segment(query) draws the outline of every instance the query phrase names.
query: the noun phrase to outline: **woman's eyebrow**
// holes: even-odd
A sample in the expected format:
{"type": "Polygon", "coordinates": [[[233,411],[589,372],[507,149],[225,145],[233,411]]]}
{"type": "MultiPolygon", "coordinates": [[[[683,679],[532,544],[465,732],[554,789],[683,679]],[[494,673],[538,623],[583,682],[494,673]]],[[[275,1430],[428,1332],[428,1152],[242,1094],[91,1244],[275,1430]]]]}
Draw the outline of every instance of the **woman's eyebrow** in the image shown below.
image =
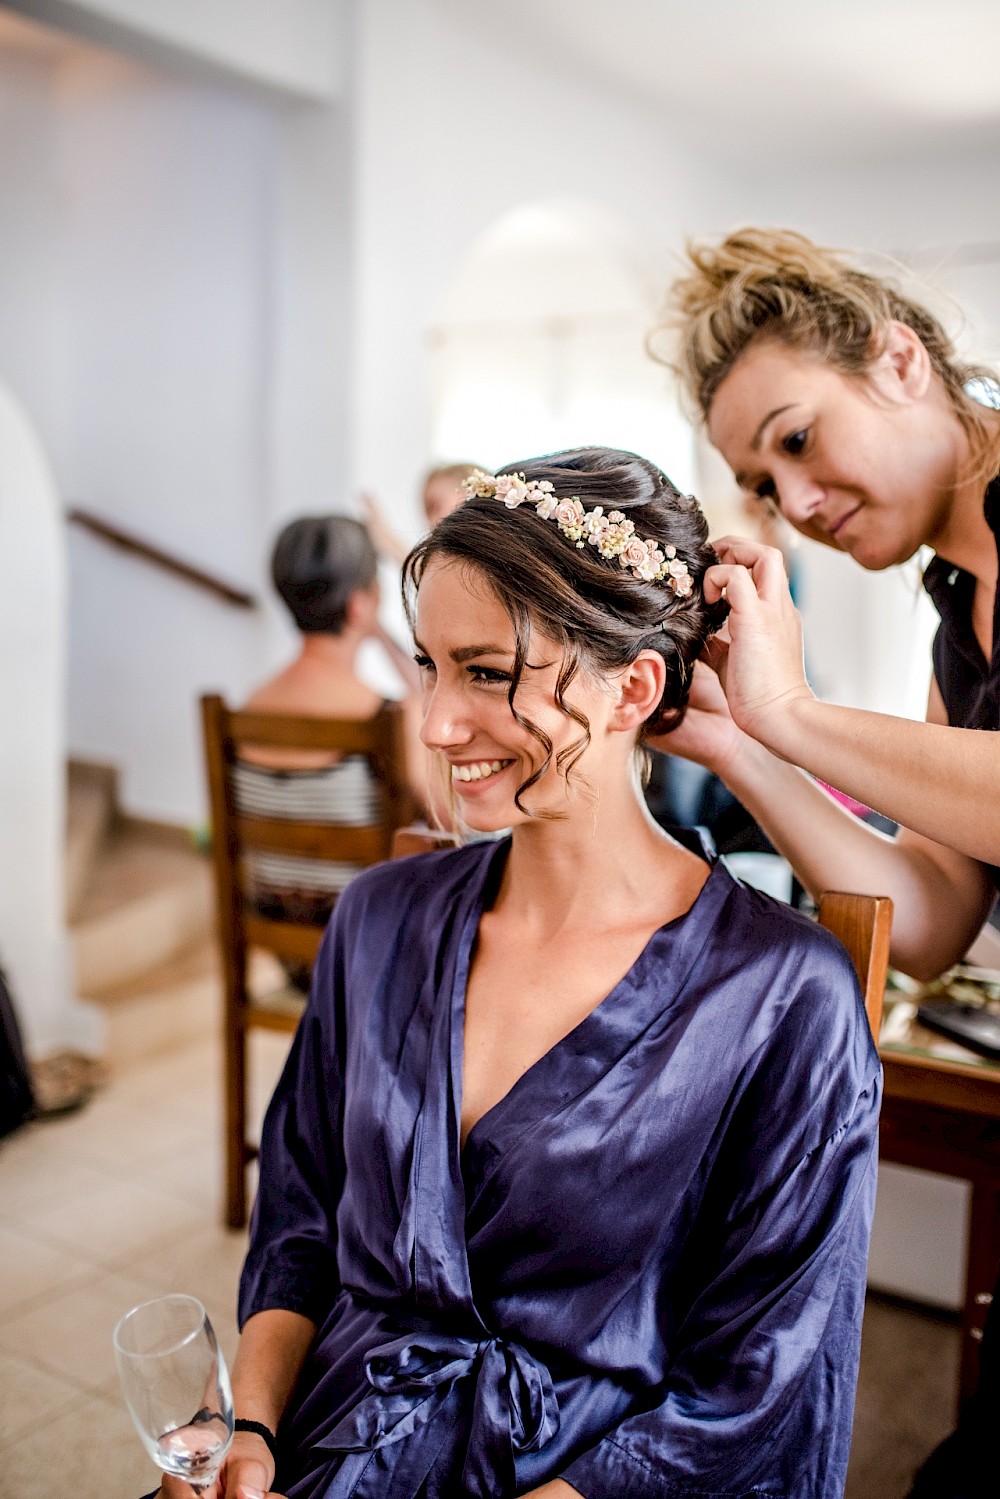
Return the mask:
{"type": "Polygon", "coordinates": [[[512,653],[508,648],[492,644],[483,644],[452,649],[449,654],[452,660],[457,664],[462,664],[483,656],[489,655],[510,657],[512,653]]]}
{"type": "Polygon", "coordinates": [[[753,452],[759,450],[763,434],[770,422],[785,411],[792,409],[795,403],[788,403],[769,412],[759,424],[749,446],[753,452]]]}

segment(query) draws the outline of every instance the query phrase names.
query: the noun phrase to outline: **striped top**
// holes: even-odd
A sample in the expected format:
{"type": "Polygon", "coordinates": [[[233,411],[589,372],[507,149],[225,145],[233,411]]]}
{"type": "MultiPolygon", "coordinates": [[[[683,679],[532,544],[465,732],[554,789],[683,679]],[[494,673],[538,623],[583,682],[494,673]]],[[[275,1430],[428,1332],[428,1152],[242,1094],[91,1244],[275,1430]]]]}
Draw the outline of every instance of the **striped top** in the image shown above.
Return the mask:
{"type": "MultiPolygon", "coordinates": [[[[311,770],[266,768],[238,761],[232,772],[237,809],[245,815],[347,826],[377,825],[381,818],[381,799],[378,785],[366,757],[353,754],[331,766],[311,770]]],[[[317,860],[282,854],[252,853],[247,862],[255,897],[264,890],[278,895],[285,891],[338,895],[364,866],[347,862],[317,860]]]]}

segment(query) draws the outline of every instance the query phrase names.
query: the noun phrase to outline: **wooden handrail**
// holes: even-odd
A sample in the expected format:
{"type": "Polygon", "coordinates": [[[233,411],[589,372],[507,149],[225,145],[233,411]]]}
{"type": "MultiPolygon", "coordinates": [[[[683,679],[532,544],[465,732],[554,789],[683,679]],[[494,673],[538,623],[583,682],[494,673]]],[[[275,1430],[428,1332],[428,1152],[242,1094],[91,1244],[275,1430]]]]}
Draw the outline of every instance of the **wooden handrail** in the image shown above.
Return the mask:
{"type": "Polygon", "coordinates": [[[234,606],[245,609],[255,609],[259,602],[256,596],[221,579],[199,567],[174,556],[160,547],[109,521],[84,508],[72,507],[66,511],[67,521],[78,525],[112,545],[197,587],[234,606]]]}

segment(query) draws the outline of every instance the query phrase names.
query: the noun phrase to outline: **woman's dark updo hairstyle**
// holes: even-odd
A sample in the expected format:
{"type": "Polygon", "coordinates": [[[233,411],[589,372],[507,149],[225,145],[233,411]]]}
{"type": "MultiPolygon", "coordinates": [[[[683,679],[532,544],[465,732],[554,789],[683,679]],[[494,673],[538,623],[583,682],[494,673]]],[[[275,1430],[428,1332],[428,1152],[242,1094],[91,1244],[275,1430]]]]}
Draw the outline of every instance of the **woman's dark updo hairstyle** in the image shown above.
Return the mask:
{"type": "Polygon", "coordinates": [[[365,527],[354,519],[340,514],[316,517],[302,517],[286,525],[277,538],[272,554],[271,575],[275,586],[301,632],[339,635],[345,627],[349,598],[357,591],[372,588],[377,573],[377,553],[365,527]]]}
{"type": "Polygon", "coordinates": [[[568,772],[590,741],[587,718],[565,703],[565,692],[581,667],[603,677],[626,669],[642,651],[653,650],[665,660],[666,680],[662,698],[642,728],[646,736],[665,732],[679,725],[685,713],[694,664],[708,639],[725,622],[726,604],[708,605],[701,585],[704,571],[718,560],[708,541],[707,521],[695,500],[680,493],[659,467],[631,452],[606,448],[581,448],[504,465],[497,474],[522,474],[527,481],[550,481],[557,499],[579,498],[585,509],[621,510],[634,524],[638,536],[674,547],[689,569],[695,585],[689,598],[679,598],[666,583],[645,583],[588,544],[581,549],[563,536],[554,520],[539,518],[530,499],[512,511],[494,497],[471,497],[444,519],[411,552],[403,568],[404,597],[412,626],[417,590],[431,560],[449,557],[476,569],[509,615],[517,644],[509,700],[515,718],[543,746],[544,762],[518,790],[516,801],[523,811],[520,797],[545,773],[552,755],[551,739],[519,713],[514,698],[527,665],[532,627],[561,644],[564,654],[555,696],[560,709],[580,725],[582,736],[557,756],[558,768],[568,772]]]}

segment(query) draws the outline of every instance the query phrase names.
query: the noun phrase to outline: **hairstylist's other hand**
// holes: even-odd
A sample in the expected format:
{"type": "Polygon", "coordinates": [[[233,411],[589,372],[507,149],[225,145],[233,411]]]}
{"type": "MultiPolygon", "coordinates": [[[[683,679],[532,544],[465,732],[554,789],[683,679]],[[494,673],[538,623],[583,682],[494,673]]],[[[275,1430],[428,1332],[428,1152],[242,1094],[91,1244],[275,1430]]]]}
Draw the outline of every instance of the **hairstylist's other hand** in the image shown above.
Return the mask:
{"type": "MultiPolygon", "coordinates": [[[[252,1432],[238,1431],[234,1436],[232,1444],[216,1482],[206,1490],[201,1491],[201,1499],[282,1499],[281,1495],[270,1489],[275,1470],[274,1460],[267,1445],[260,1436],[252,1432]]],[[[160,1491],[161,1499],[194,1499],[194,1490],[183,1480],[168,1475],[164,1477],[160,1491]]]]}
{"type": "Polygon", "coordinates": [[[729,709],[735,723],[749,735],[780,755],[797,702],[814,700],[805,677],[801,620],[790,595],[783,557],[778,549],[733,536],[714,543],[721,562],[707,570],[704,581],[706,598],[713,603],[724,594],[730,607],[726,630],[729,642],[724,682],[729,709]]]}
{"type": "Polygon", "coordinates": [[[717,636],[710,642],[702,660],[696,663],[685,717],[676,729],[644,741],[653,748],[698,763],[726,781],[741,749],[745,749],[748,740],[731,717],[724,689],[727,643],[717,636]]]}

